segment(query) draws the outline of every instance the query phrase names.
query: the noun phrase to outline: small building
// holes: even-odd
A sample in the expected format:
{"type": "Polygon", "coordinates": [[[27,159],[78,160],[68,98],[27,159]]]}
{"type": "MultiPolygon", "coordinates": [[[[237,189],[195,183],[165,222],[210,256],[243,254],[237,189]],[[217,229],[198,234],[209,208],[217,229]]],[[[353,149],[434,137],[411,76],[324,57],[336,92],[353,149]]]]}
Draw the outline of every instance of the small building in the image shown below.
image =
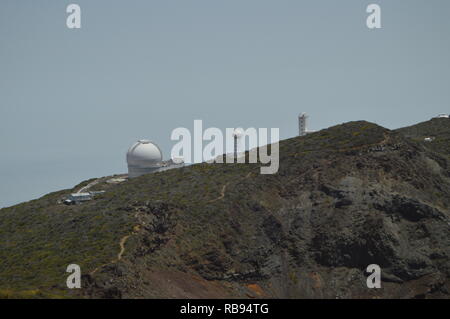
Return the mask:
{"type": "Polygon", "coordinates": [[[163,162],[159,163],[159,168],[157,171],[159,172],[168,170],[176,168],[180,168],[185,166],[183,159],[177,158],[173,158],[175,159],[170,159],[166,161],[161,161],[163,162]]]}
{"type": "Polygon", "coordinates": [[[439,115],[434,118],[450,118],[450,115],[448,114],[439,114],[439,115]]]}
{"type": "Polygon", "coordinates": [[[91,191],[88,193],[92,196],[91,197],[98,195],[104,194],[106,192],[103,190],[99,191],[91,191]]]}
{"type": "Polygon", "coordinates": [[[108,179],[106,182],[106,183],[111,184],[117,184],[122,183],[126,181],[126,178],[111,178],[112,179],[108,179]]]}
{"type": "Polygon", "coordinates": [[[90,193],[74,193],[70,195],[64,200],[64,204],[69,205],[74,205],[83,202],[92,200],[93,195],[90,193]]]}
{"type": "Polygon", "coordinates": [[[87,192],[73,193],[68,196],[63,202],[64,204],[69,205],[74,205],[79,204],[83,202],[89,201],[94,199],[95,196],[105,193],[105,191],[101,190],[103,191],[93,191],[87,192]]]}
{"type": "Polygon", "coordinates": [[[87,192],[85,193],[75,193],[70,195],[68,199],[70,199],[76,201],[88,201],[92,199],[92,194],[87,192]]]}

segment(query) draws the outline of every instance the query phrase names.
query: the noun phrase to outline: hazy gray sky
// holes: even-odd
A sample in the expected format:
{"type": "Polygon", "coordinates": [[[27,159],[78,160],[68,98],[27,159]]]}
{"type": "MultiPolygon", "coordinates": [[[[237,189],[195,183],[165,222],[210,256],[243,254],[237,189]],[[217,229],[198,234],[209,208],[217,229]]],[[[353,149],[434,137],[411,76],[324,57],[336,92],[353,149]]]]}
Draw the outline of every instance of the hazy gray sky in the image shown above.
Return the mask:
{"type": "Polygon", "coordinates": [[[180,126],[192,128],[194,119],[202,119],[205,127],[279,127],[281,139],[297,135],[297,113],[309,112],[311,129],[319,129],[351,120],[368,120],[392,129],[426,120],[438,113],[448,113],[450,108],[450,0],[397,1],[326,0],[161,0],[157,1],[117,0],[0,0],[0,207],[35,198],[49,192],[70,187],[88,178],[126,172],[125,152],[136,139],[147,138],[159,143],[167,159],[174,144],[170,139],[171,130],[180,126]],[[369,30],[366,26],[366,6],[375,2],[382,7],[382,30],[369,30]],[[82,29],[73,31],[66,27],[66,6],[71,3],[80,4],[82,11],[82,29]]]}

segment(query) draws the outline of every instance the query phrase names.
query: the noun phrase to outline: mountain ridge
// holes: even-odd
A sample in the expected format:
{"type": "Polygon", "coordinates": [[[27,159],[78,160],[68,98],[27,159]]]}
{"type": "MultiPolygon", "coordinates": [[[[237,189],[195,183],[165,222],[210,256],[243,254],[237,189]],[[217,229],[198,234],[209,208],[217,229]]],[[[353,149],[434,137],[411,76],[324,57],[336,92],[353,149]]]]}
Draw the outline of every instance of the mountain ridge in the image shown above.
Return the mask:
{"type": "MultiPolygon", "coordinates": [[[[250,298],[308,298],[415,297],[448,298],[450,266],[448,262],[450,242],[448,233],[450,185],[450,166],[445,154],[416,138],[406,135],[410,132],[403,129],[392,131],[364,120],[339,125],[302,137],[295,137],[280,142],[280,171],[274,175],[259,175],[260,164],[200,164],[170,171],[142,176],[120,185],[108,186],[101,183],[94,187],[110,187],[105,194],[90,202],[70,207],[57,204],[57,200],[72,191],[66,190],[47,195],[40,199],[1,210],[0,291],[39,291],[45,296],[108,298],[216,298],[227,297],[250,298]],[[83,274],[83,290],[68,292],[64,286],[66,277],[65,268],[70,263],[80,264],[83,274]],[[371,290],[366,288],[364,269],[373,262],[382,267],[383,289],[371,290]]],[[[79,188],[90,181],[85,181],[73,189],[79,188]]]]}

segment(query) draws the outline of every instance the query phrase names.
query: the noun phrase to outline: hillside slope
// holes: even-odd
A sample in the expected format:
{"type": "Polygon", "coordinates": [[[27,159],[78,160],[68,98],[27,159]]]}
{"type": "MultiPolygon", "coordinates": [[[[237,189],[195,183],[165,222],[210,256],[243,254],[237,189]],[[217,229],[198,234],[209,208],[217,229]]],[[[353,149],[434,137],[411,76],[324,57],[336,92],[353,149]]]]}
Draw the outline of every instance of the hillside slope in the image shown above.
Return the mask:
{"type": "Polygon", "coordinates": [[[446,155],[450,158],[450,119],[446,118],[433,118],[431,120],[407,127],[396,130],[401,133],[407,137],[412,139],[421,143],[426,147],[432,150],[446,155]],[[433,142],[425,142],[424,139],[428,137],[434,138],[433,142]]]}
{"type": "Polygon", "coordinates": [[[202,164],[139,177],[125,183],[108,187],[107,192],[93,201],[75,206],[64,206],[56,202],[71,189],[51,194],[37,200],[0,210],[0,292],[5,295],[121,298],[218,298],[222,297],[327,298],[362,298],[367,297],[400,298],[448,298],[450,294],[450,206],[450,164],[447,158],[434,152],[396,132],[362,121],[343,124],[303,137],[298,137],[280,142],[280,168],[277,175],[259,175],[259,164],[202,164]],[[66,268],[71,263],[80,264],[83,274],[83,289],[68,292],[65,286],[66,268]],[[373,263],[382,266],[382,289],[367,289],[364,268],[373,263]]]}

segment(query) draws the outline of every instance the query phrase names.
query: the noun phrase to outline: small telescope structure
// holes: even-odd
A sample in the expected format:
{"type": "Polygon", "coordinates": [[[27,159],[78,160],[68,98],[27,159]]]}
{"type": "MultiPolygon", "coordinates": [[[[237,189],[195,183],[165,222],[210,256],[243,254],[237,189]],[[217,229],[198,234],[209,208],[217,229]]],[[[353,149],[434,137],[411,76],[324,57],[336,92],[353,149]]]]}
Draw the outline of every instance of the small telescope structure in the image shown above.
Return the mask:
{"type": "Polygon", "coordinates": [[[233,131],[234,145],[234,159],[237,160],[238,156],[238,143],[239,139],[243,136],[244,132],[242,128],[237,128],[233,131]]]}
{"type": "Polygon", "coordinates": [[[312,133],[315,131],[309,130],[308,131],[307,125],[309,116],[305,113],[301,113],[298,117],[299,132],[299,136],[304,136],[308,134],[312,133]]]}

